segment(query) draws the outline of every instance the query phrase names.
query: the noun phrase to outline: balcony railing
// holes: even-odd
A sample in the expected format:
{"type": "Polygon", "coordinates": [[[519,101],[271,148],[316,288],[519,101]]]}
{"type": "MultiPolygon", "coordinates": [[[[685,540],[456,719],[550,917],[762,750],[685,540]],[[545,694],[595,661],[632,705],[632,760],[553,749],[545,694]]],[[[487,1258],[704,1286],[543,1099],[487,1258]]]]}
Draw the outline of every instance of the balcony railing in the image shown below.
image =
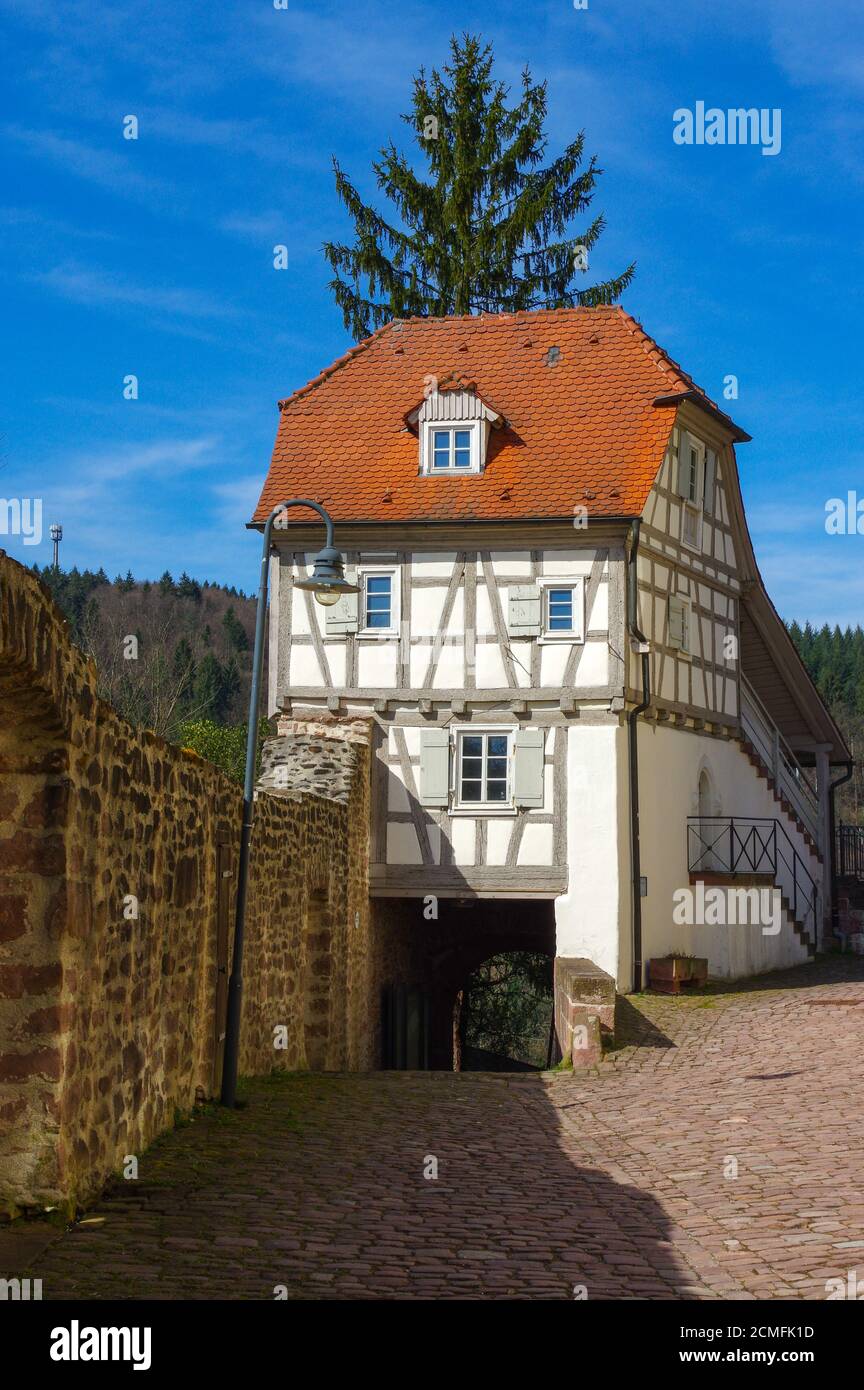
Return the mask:
{"type": "Polygon", "coordinates": [[[836,870],[840,877],[853,877],[864,881],[864,828],[840,824],[837,829],[837,859],[836,870]]]}
{"type": "Polygon", "coordinates": [[[817,846],[823,849],[818,792],[772,720],[764,706],[748,683],[742,677],[741,686],[741,719],[743,732],[774,779],[775,791],[789,803],[817,846]]]}
{"type": "Polygon", "coordinates": [[[817,885],[780,821],[776,819],[743,817],[689,817],[687,824],[688,871],[692,874],[716,874],[732,876],[765,876],[781,891],[795,921],[815,946],[817,939],[819,892],[817,885]]]}

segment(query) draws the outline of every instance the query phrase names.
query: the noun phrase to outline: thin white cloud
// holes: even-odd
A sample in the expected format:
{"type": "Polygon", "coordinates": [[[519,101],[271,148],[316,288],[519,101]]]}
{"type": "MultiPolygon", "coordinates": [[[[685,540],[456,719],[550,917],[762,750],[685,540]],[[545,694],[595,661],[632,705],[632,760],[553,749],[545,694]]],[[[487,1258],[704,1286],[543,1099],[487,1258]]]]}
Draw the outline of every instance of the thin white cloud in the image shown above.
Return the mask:
{"type": "Polygon", "coordinates": [[[83,141],[58,135],[51,131],[37,130],[16,125],[5,126],[4,134],[31,154],[59,165],[68,173],[93,183],[111,192],[150,203],[155,198],[177,200],[177,191],[164,181],[143,173],[135,167],[136,141],[122,141],[120,112],[115,126],[118,144],[126,147],[124,152],[88,145],[83,141]]]}
{"type": "Polygon", "coordinates": [[[212,485],[212,492],[217,502],[216,517],[221,524],[228,528],[243,526],[251,517],[260,495],[264,478],[263,471],[212,485]]]}
{"type": "Polygon", "coordinates": [[[45,287],[70,301],[93,306],[132,308],[193,319],[228,319],[236,317],[236,309],[205,291],[183,287],[148,286],[136,284],[120,276],[75,265],[56,267],[32,277],[45,287]]]}

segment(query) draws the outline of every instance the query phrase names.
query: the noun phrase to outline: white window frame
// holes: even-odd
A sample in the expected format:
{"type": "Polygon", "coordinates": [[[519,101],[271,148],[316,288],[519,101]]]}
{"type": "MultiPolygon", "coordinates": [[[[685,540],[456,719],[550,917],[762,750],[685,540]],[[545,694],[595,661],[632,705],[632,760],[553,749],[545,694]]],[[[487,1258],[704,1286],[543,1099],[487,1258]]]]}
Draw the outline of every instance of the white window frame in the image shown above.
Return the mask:
{"type": "MultiPolygon", "coordinates": [[[[701,509],[704,493],[704,478],[706,447],[703,441],[688,431],[683,431],[683,444],[686,450],[688,477],[690,473],[690,461],[691,451],[695,450],[697,456],[695,474],[692,479],[693,495],[691,496],[688,488],[688,494],[682,499],[691,506],[701,509]]],[[[681,439],[679,440],[679,452],[682,445],[681,439]]]]}
{"type": "MultiPolygon", "coordinates": [[[[481,433],[484,422],[477,420],[466,421],[424,421],[424,448],[423,452],[424,464],[424,473],[430,476],[461,477],[479,473],[481,469],[481,433]],[[455,435],[456,431],[469,433],[470,455],[470,463],[468,468],[457,468],[453,462],[446,468],[434,468],[434,431],[445,431],[455,435]]],[[[455,442],[451,440],[450,457],[455,455],[455,442]]]]}
{"type": "Polygon", "coordinates": [[[392,564],[371,564],[361,563],[358,567],[357,575],[360,592],[358,596],[358,623],[357,636],[369,640],[398,637],[400,625],[400,568],[392,564]],[[391,580],[391,624],[387,627],[367,628],[366,623],[367,610],[366,599],[366,578],[376,576],[389,576],[391,580]]]}
{"type": "Polygon", "coordinates": [[[681,657],[689,660],[692,656],[692,639],[693,607],[691,598],[687,595],[680,593],[671,593],[667,605],[667,639],[669,647],[681,657]],[[672,640],[670,616],[671,603],[673,599],[682,605],[686,620],[686,628],[687,646],[679,646],[672,640]]]}
{"type": "Polygon", "coordinates": [[[545,576],[537,580],[541,596],[541,608],[540,633],[537,639],[540,644],[547,644],[564,642],[570,644],[582,644],[585,640],[586,619],[585,614],[585,577],[569,575],[560,577],[545,576]],[[548,596],[548,589],[571,589],[573,593],[573,614],[574,626],[569,631],[549,629],[548,596]]]}
{"type": "MultiPolygon", "coordinates": [[[[514,753],[516,728],[509,725],[476,725],[468,724],[453,727],[453,750],[451,758],[452,777],[451,786],[451,814],[465,816],[479,816],[485,819],[491,816],[516,816],[514,797],[514,753]],[[461,793],[462,777],[462,745],[464,736],[504,736],[507,740],[507,798],[503,801],[462,801],[461,793]]],[[[485,769],[488,753],[484,746],[483,763],[485,769]]]]}
{"type": "Polygon", "coordinates": [[[681,496],[681,522],[680,541],[683,547],[698,553],[702,552],[702,542],[705,476],[707,453],[707,447],[702,439],[687,430],[681,430],[679,436],[679,470],[681,449],[685,450],[686,468],[688,480],[688,494],[681,496]],[[688,517],[692,523],[694,539],[689,539],[684,535],[688,517]],[[691,459],[694,452],[696,456],[695,473],[691,467],[691,459]]]}

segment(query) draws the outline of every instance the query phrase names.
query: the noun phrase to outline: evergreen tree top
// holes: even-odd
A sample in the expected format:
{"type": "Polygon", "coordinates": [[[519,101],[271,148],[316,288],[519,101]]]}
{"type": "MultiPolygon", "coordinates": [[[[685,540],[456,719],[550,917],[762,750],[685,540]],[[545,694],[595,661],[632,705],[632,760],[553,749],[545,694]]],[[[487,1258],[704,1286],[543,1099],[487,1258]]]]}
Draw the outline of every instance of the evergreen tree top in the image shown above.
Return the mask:
{"type": "Polygon", "coordinates": [[[355,245],[327,242],[323,252],[336,275],[330,285],[347,327],[358,341],[391,319],[604,304],[616,301],[634,275],[633,263],[616,278],[591,286],[580,286],[591,252],[605,226],[603,216],[594,216],[577,231],[572,222],[588,213],[601,171],[593,155],[583,164],[585,137],[581,131],[558,158],[546,162],[547,84],[535,84],[527,67],[522,74],[520,99],[510,108],[508,88],[493,77],[492,46],[468,34],[450,40],[450,63],[428,75],[422,67],[413,82],[413,110],[404,116],[428,164],[429,179],[423,180],[391,140],[372,165],[378,185],[394,206],[397,217],[390,221],[366,204],[334,157],[336,189],[354,224],[355,245]]]}

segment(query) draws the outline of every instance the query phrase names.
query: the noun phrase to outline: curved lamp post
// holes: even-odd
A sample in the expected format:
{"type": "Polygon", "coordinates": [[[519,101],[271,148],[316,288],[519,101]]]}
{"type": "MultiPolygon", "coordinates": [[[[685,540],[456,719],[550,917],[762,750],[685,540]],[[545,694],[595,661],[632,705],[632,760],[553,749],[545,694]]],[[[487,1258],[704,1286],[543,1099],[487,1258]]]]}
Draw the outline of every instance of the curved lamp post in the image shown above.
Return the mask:
{"type": "Polygon", "coordinates": [[[294,498],[281,503],[270,512],[264,527],[259,590],[258,596],[248,720],[244,788],[244,803],[238,872],[232,964],[228,990],[225,1043],[220,1103],[231,1108],[235,1104],[238,1067],[242,995],[242,968],[251,835],[254,818],[254,785],[261,683],[272,529],[282,514],[290,507],[307,507],[317,512],[326,525],[326,543],[315,559],[311,576],[295,583],[296,588],[311,591],[319,603],[325,606],[335,604],[344,593],[357,592],[357,586],[345,580],[342,554],[334,547],[334,529],[332,519],[323,507],[310,499],[294,498]]]}

